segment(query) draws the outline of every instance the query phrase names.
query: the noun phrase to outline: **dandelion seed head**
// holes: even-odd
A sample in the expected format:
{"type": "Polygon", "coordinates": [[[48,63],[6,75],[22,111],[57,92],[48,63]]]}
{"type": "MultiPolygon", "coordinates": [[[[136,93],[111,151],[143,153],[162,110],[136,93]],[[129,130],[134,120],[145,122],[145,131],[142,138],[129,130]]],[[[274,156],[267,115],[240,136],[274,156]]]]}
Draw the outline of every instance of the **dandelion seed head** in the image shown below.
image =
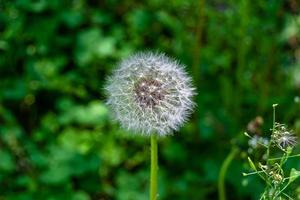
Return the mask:
{"type": "Polygon", "coordinates": [[[191,79],[184,70],[184,66],[180,64],[176,61],[162,54],[156,53],[146,52],[136,54],[120,62],[113,74],[109,79],[106,86],[106,90],[108,98],[107,104],[110,106],[115,119],[120,122],[121,126],[133,132],[148,135],[155,133],[164,136],[169,134],[181,127],[193,110],[194,104],[192,99],[195,94],[195,90],[192,85],[191,79]]]}
{"type": "Polygon", "coordinates": [[[284,124],[276,123],[275,126],[274,134],[272,136],[272,140],[280,149],[285,150],[290,147],[294,147],[297,143],[297,138],[293,132],[293,131],[287,129],[287,128],[284,124]]]}
{"type": "Polygon", "coordinates": [[[289,132],[285,132],[280,138],[279,137],[277,142],[279,146],[283,149],[287,149],[289,147],[294,147],[297,143],[297,137],[293,135],[293,134],[289,132]]]}

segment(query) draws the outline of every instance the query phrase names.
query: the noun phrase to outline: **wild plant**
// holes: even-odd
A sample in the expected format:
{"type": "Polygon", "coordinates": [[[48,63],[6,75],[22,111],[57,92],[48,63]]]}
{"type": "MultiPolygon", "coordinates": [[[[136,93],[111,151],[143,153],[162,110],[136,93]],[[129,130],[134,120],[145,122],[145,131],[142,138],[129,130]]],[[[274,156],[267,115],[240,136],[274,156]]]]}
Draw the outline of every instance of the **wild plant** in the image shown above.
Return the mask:
{"type": "Polygon", "coordinates": [[[145,52],[143,53],[138,53],[122,61],[114,71],[112,76],[107,80],[106,90],[108,98],[107,103],[111,109],[114,119],[120,123],[122,127],[134,134],[138,134],[151,137],[151,158],[150,181],[150,200],[155,200],[158,196],[157,187],[158,155],[157,141],[158,137],[163,137],[172,134],[174,130],[178,130],[183,124],[191,113],[193,109],[194,105],[192,98],[195,94],[195,90],[192,85],[191,79],[185,71],[185,67],[174,60],[162,54],[158,53],[145,52]]]}
{"type": "Polygon", "coordinates": [[[292,183],[300,176],[300,171],[293,168],[288,171],[285,167],[286,162],[291,158],[300,156],[300,154],[294,155],[292,154],[295,147],[297,143],[297,138],[293,131],[289,129],[285,124],[282,124],[276,121],[276,108],[277,104],[273,104],[273,124],[270,137],[268,139],[260,137],[252,136],[245,131],[245,135],[250,138],[249,144],[253,146],[261,146],[265,150],[263,155],[260,161],[256,162],[248,156],[248,161],[250,166],[253,171],[248,173],[243,173],[244,176],[257,175],[265,182],[265,188],[259,200],[282,200],[286,199],[291,200],[293,199],[286,191],[288,187],[292,183]]]}

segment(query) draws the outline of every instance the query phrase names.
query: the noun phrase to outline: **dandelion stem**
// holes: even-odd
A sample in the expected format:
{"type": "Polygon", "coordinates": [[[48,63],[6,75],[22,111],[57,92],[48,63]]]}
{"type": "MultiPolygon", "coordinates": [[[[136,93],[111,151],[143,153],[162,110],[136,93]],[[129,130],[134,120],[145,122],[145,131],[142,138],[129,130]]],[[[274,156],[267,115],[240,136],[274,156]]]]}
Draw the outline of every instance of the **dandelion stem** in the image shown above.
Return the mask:
{"type": "Polygon", "coordinates": [[[230,152],[224,161],[221,167],[219,177],[218,184],[219,200],[226,200],[225,180],[225,177],[229,166],[236,155],[239,151],[238,149],[234,147],[230,152]]]}
{"type": "Polygon", "coordinates": [[[158,150],[157,143],[157,138],[156,134],[152,134],[151,137],[151,163],[150,180],[150,200],[156,200],[158,195],[157,192],[157,179],[158,163],[157,148],[158,150]]]}

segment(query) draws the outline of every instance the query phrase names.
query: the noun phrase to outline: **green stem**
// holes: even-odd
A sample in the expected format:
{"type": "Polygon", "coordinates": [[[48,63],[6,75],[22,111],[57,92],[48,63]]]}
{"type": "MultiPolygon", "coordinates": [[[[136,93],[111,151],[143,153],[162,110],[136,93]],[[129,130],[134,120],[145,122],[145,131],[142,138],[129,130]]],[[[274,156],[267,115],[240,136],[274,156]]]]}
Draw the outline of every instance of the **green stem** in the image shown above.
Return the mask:
{"type": "Polygon", "coordinates": [[[272,134],[274,134],[275,127],[276,117],[276,106],[279,104],[273,104],[273,125],[272,134]]]}
{"type": "MultiPolygon", "coordinates": [[[[272,161],[276,160],[280,160],[284,157],[278,157],[276,158],[271,158],[268,160],[272,161]]],[[[297,154],[295,155],[285,157],[288,158],[300,157],[300,154],[297,154]]]]}
{"type": "MultiPolygon", "coordinates": [[[[272,136],[274,133],[275,129],[276,115],[276,106],[279,104],[273,104],[273,121],[272,136]]],[[[267,152],[267,159],[266,157],[267,161],[267,165],[269,164],[270,158],[269,160],[270,154],[270,150],[272,142],[272,140],[270,140],[268,145],[267,152]]]]}
{"type": "Polygon", "coordinates": [[[156,134],[152,134],[154,135],[151,135],[151,163],[150,180],[150,200],[156,200],[158,195],[157,192],[157,181],[158,163],[157,152],[158,147],[157,142],[157,138],[156,134]]]}
{"type": "MultiPolygon", "coordinates": [[[[272,105],[273,109],[273,122],[272,133],[272,137],[274,134],[275,129],[276,115],[276,108],[277,104],[274,104],[272,105]]],[[[267,161],[267,165],[268,165],[270,160],[269,161],[270,154],[270,150],[272,142],[272,139],[271,139],[268,146],[267,155],[267,159],[266,157],[267,161]]],[[[275,193],[273,193],[271,197],[272,200],[275,199],[275,197],[274,199],[275,193]]],[[[275,190],[276,192],[276,187],[275,190]]]]}
{"type": "Polygon", "coordinates": [[[225,177],[229,166],[236,155],[239,151],[237,148],[232,148],[230,152],[222,164],[220,171],[219,177],[218,184],[219,200],[226,200],[225,180],[225,177]]]}

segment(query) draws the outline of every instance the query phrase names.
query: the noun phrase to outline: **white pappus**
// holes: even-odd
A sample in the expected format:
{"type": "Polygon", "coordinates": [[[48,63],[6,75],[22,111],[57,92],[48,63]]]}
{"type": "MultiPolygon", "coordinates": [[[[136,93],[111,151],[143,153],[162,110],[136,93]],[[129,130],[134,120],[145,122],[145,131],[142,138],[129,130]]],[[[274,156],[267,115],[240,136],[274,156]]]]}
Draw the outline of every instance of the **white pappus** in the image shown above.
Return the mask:
{"type": "Polygon", "coordinates": [[[115,119],[120,122],[122,127],[136,133],[146,135],[157,134],[161,136],[172,134],[173,130],[177,130],[187,119],[194,107],[194,103],[192,99],[195,94],[195,88],[192,86],[191,79],[184,70],[185,66],[161,53],[142,52],[133,55],[128,58],[121,61],[108,80],[105,88],[108,98],[107,103],[111,109],[115,119]]]}

